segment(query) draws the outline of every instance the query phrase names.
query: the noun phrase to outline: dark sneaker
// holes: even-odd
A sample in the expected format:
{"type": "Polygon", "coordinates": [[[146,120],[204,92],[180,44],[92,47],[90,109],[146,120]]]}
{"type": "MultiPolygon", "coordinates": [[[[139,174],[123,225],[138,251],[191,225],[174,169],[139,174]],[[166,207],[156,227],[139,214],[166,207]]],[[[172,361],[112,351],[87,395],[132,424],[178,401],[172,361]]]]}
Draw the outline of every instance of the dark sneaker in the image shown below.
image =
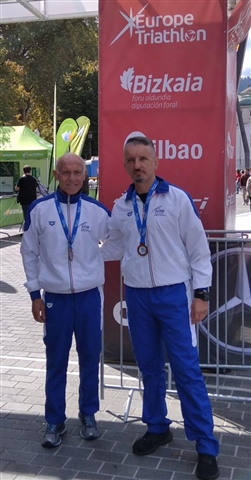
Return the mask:
{"type": "Polygon", "coordinates": [[[84,415],[80,413],[79,414],[79,418],[82,424],[82,426],[80,430],[80,434],[83,439],[88,440],[93,440],[98,439],[100,435],[94,415],[84,415]]]}
{"type": "Polygon", "coordinates": [[[64,423],[56,425],[47,423],[46,428],[41,445],[46,448],[53,448],[59,446],[61,443],[61,435],[62,435],[66,432],[66,428],[64,423]]]}
{"type": "Polygon", "coordinates": [[[168,429],[165,433],[159,434],[147,432],[144,436],[137,440],[135,442],[132,449],[134,454],[139,455],[147,455],[152,453],[156,451],[156,450],[159,446],[164,445],[171,442],[173,437],[172,432],[168,429]]]}
{"type": "Polygon", "coordinates": [[[201,480],[214,480],[218,478],[220,473],[219,470],[216,459],[214,456],[206,454],[200,454],[199,452],[198,457],[198,462],[196,470],[196,476],[201,480]]]}

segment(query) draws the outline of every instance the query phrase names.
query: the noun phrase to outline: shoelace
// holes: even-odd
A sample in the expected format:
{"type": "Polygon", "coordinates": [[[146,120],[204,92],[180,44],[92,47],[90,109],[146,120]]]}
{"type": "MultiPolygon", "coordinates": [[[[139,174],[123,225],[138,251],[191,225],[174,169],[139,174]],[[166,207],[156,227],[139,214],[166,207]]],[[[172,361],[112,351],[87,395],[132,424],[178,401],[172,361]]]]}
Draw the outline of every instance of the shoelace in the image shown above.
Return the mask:
{"type": "Polygon", "coordinates": [[[91,428],[95,428],[96,426],[96,422],[94,416],[84,416],[84,422],[87,427],[91,428]]]}
{"type": "Polygon", "coordinates": [[[57,433],[57,425],[53,424],[47,424],[46,433],[57,433]]]}

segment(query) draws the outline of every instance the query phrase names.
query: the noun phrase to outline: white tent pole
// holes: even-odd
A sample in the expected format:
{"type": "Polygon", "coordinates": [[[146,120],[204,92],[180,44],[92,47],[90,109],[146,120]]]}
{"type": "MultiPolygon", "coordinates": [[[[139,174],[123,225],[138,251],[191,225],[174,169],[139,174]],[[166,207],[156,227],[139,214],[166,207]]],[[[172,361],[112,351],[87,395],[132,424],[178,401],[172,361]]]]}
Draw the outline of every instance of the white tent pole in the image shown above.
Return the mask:
{"type": "Polygon", "coordinates": [[[55,81],[54,90],[54,103],[53,122],[53,162],[54,168],[55,170],[56,162],[56,135],[57,115],[56,117],[57,109],[57,96],[56,83],[55,81]]]}

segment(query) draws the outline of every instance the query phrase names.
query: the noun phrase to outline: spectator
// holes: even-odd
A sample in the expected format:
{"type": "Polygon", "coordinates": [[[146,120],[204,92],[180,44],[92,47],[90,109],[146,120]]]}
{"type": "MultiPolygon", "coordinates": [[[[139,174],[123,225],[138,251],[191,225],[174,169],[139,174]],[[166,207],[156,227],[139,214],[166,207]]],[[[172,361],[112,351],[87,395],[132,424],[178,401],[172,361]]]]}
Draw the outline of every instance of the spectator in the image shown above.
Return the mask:
{"type": "Polygon", "coordinates": [[[86,195],[89,195],[89,177],[87,172],[86,172],[81,191],[83,193],[86,195]]]}
{"type": "Polygon", "coordinates": [[[249,199],[250,203],[250,212],[251,210],[251,177],[250,175],[247,181],[246,188],[247,195],[249,199]]]}
{"type": "Polygon", "coordinates": [[[236,169],[235,181],[236,185],[236,194],[239,194],[240,187],[240,183],[241,175],[240,169],[236,169]]]}
{"type": "Polygon", "coordinates": [[[241,175],[240,184],[242,189],[243,201],[243,205],[248,205],[248,200],[246,187],[247,181],[250,176],[249,172],[249,168],[245,168],[245,170],[243,174],[241,175]]]}
{"type": "Polygon", "coordinates": [[[31,203],[36,200],[37,194],[37,190],[38,184],[36,178],[31,175],[31,166],[25,165],[23,168],[24,176],[20,177],[14,190],[18,193],[18,201],[21,205],[23,212],[23,216],[25,220],[27,211],[31,203]]]}

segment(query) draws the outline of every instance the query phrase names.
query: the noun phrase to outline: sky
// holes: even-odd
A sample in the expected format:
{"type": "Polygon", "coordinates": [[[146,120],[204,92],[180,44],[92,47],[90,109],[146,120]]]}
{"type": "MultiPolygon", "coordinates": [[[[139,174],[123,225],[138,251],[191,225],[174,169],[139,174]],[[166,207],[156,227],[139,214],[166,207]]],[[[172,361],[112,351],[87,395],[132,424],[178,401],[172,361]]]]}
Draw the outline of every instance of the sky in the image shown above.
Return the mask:
{"type": "Polygon", "coordinates": [[[249,32],[248,39],[246,47],[245,55],[243,63],[242,73],[241,75],[242,77],[249,76],[251,77],[251,29],[249,32]]]}

